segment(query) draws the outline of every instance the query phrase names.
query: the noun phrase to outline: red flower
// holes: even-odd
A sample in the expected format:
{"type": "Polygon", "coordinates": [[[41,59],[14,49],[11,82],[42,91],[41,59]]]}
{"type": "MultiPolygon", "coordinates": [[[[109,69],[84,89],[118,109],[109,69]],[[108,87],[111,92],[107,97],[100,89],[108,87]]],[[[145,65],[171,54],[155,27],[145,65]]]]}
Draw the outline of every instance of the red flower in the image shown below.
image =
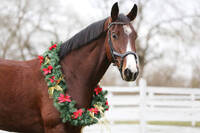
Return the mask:
{"type": "Polygon", "coordinates": [[[108,106],[108,101],[106,101],[105,105],[106,103],[106,107],[107,105],[108,107],[106,110],[110,109],[109,108],[109,105],[108,106]]]}
{"type": "Polygon", "coordinates": [[[43,68],[44,75],[47,75],[49,72],[47,68],[43,68]]]}
{"type": "Polygon", "coordinates": [[[101,89],[98,85],[97,88],[94,89],[94,90],[97,96],[102,90],[102,87],[101,89]]]}
{"type": "Polygon", "coordinates": [[[71,102],[71,101],[70,97],[72,97],[68,95],[64,96],[64,94],[60,94],[60,97],[58,97],[59,103],[62,103],[68,101],[66,102],[71,102]]]}
{"type": "Polygon", "coordinates": [[[80,109],[75,112],[73,112],[72,118],[75,119],[76,119],[80,116],[82,116],[83,111],[84,110],[80,109]]]}
{"type": "Polygon", "coordinates": [[[49,79],[52,84],[54,82],[55,76],[53,76],[50,78],[49,79]]]}
{"type": "Polygon", "coordinates": [[[87,110],[95,114],[99,114],[97,113],[99,112],[97,108],[91,108],[87,110]]]}
{"type": "Polygon", "coordinates": [[[47,67],[49,68],[43,68],[44,75],[46,75],[50,73],[52,72],[50,71],[54,68],[51,66],[51,65],[47,67]]]}
{"type": "Polygon", "coordinates": [[[57,47],[57,44],[52,45],[50,48],[49,46],[49,50],[53,50],[52,49],[57,47]]]}
{"type": "Polygon", "coordinates": [[[53,68],[50,64],[48,67],[49,70],[52,70],[53,68]]]}
{"type": "Polygon", "coordinates": [[[40,66],[41,64],[42,62],[43,64],[44,58],[43,56],[38,56],[38,57],[40,61],[40,66]]]}

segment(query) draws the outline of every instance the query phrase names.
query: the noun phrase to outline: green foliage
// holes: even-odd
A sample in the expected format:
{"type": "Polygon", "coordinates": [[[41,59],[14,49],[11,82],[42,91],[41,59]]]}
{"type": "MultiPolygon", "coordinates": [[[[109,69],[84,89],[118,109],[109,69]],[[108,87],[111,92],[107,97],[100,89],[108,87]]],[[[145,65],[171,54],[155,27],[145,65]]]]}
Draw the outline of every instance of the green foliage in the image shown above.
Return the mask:
{"type": "MultiPolygon", "coordinates": [[[[64,80],[62,72],[59,58],[58,53],[60,49],[61,43],[56,44],[52,42],[50,48],[43,54],[42,59],[40,57],[41,65],[41,70],[45,77],[45,81],[47,82],[49,95],[53,98],[55,108],[60,112],[60,119],[61,117],[63,123],[69,122],[70,123],[75,126],[82,126],[91,125],[97,123],[98,121],[102,116],[102,111],[103,113],[110,107],[106,104],[107,100],[108,99],[104,97],[107,93],[107,91],[102,91],[102,90],[97,93],[95,93],[96,90],[94,89],[93,99],[92,101],[89,109],[94,108],[98,110],[97,112],[93,112],[83,108],[81,110],[76,108],[76,103],[75,101],[70,99],[72,101],[59,101],[60,96],[61,98],[61,94],[65,94],[67,89],[67,85],[65,80],[64,80]],[[61,90],[55,87],[58,86],[62,89],[61,90]],[[52,69],[48,67],[52,65],[52,69]]],[[[99,86],[96,87],[100,88],[99,86]]]]}

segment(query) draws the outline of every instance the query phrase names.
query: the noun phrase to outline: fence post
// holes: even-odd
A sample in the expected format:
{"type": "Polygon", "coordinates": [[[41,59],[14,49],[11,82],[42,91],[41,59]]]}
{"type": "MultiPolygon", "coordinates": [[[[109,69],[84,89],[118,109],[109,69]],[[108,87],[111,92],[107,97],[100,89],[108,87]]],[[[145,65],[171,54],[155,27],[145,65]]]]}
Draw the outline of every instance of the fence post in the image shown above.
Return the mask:
{"type": "Polygon", "coordinates": [[[146,101],[146,82],[145,80],[141,78],[139,82],[140,99],[140,107],[139,105],[140,109],[140,133],[146,133],[146,124],[145,115],[146,101]]]}
{"type": "Polygon", "coordinates": [[[193,128],[196,124],[196,118],[194,116],[195,112],[194,114],[195,106],[195,94],[193,93],[191,93],[191,97],[192,105],[192,123],[191,121],[193,128]]]}
{"type": "MultiPolygon", "coordinates": [[[[111,100],[113,96],[112,91],[109,91],[107,95],[109,101],[110,98],[111,100]]],[[[113,105],[111,104],[109,106],[109,111],[110,109],[109,113],[110,112],[113,110],[113,105]]],[[[112,126],[114,123],[115,122],[111,119],[112,120],[109,120],[110,125],[112,126]]],[[[111,115],[112,114],[110,114],[110,115],[111,115]]]]}
{"type": "MultiPolygon", "coordinates": [[[[151,89],[151,91],[148,91],[148,100],[154,100],[154,93],[151,89]]],[[[154,108],[154,104],[151,104],[149,105],[151,110],[155,109],[154,108]]]]}

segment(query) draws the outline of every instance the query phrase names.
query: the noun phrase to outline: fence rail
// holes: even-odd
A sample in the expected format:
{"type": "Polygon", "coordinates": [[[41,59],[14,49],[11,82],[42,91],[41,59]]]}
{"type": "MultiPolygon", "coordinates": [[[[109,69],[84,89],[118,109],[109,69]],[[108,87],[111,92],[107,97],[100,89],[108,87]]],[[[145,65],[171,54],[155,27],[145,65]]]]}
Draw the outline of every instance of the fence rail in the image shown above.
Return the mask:
{"type": "Polygon", "coordinates": [[[108,97],[110,105],[110,110],[106,114],[106,118],[112,123],[123,121],[139,121],[140,125],[140,133],[146,133],[145,128],[149,120],[150,121],[170,121],[191,122],[194,127],[197,121],[200,122],[200,89],[196,88],[197,89],[189,88],[181,88],[151,87],[147,87],[145,81],[141,81],[139,87],[104,87],[108,92],[108,97]]]}

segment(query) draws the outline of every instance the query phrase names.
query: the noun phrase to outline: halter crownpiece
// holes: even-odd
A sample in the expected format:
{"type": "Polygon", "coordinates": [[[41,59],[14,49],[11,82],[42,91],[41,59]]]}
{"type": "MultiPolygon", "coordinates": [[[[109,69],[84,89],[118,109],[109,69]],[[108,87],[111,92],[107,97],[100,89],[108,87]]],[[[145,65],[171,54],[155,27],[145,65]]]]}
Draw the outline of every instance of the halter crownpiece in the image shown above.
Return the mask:
{"type": "Polygon", "coordinates": [[[110,29],[111,26],[116,24],[121,25],[125,25],[127,23],[121,22],[112,22],[108,25],[108,29],[110,29]]]}
{"type": "Polygon", "coordinates": [[[124,25],[128,23],[120,22],[111,22],[108,26],[109,37],[108,40],[108,44],[110,48],[110,53],[112,58],[111,61],[112,63],[116,63],[117,61],[116,57],[120,57],[121,58],[120,62],[120,66],[119,69],[121,74],[122,74],[122,70],[123,62],[125,57],[131,54],[134,55],[134,56],[136,60],[136,65],[138,62],[138,57],[136,53],[132,51],[129,51],[122,54],[117,52],[114,48],[112,42],[111,37],[111,33],[109,29],[114,25],[124,25]]]}

